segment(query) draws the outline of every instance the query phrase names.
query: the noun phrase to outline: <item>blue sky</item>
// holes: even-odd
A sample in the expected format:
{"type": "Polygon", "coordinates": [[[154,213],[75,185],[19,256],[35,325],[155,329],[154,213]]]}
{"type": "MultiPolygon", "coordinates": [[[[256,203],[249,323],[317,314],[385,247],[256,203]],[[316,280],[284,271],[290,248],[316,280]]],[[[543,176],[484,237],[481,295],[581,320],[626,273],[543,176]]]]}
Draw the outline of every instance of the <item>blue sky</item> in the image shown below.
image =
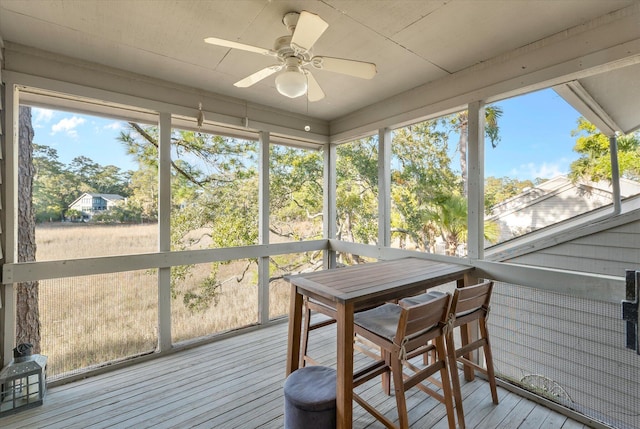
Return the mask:
{"type": "Polygon", "coordinates": [[[126,126],[126,122],[74,113],[34,108],[32,112],[32,121],[35,133],[34,140],[36,144],[45,145],[53,148],[58,152],[59,160],[65,164],[69,164],[73,158],[83,155],[102,165],[115,165],[124,170],[134,169],[138,167],[126,153],[124,146],[117,139],[121,131],[126,126]]]}
{"type": "MultiPolygon", "coordinates": [[[[497,103],[504,110],[500,122],[500,132],[501,140],[494,150],[487,141],[485,176],[509,177],[521,179],[549,178],[568,172],[570,163],[578,157],[572,150],[575,141],[570,132],[577,127],[577,119],[580,115],[552,90],[548,89],[497,103]]],[[[83,155],[102,165],[115,165],[124,170],[136,169],[136,165],[126,153],[124,147],[117,139],[120,131],[127,125],[121,121],[73,113],[33,108],[32,113],[36,143],[52,147],[57,150],[61,162],[68,165],[74,157],[83,155]]],[[[453,136],[450,143],[453,151],[457,142],[457,137],[453,136]]],[[[455,156],[452,161],[457,168],[458,160],[455,156]]]]}
{"type": "Polygon", "coordinates": [[[488,142],[485,151],[485,176],[501,177],[506,176],[521,179],[549,178],[568,173],[571,162],[579,157],[573,150],[577,138],[570,133],[577,128],[577,120],[581,115],[551,89],[547,89],[496,103],[504,111],[499,123],[501,140],[495,150],[488,142]]]}

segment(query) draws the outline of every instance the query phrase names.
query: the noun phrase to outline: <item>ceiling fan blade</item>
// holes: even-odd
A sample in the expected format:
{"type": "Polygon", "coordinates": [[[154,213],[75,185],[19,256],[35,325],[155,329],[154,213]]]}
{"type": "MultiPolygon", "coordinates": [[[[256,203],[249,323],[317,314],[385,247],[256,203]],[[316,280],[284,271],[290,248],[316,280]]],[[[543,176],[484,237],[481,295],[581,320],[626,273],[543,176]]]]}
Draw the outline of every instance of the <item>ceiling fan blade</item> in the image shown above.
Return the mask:
{"type": "Polygon", "coordinates": [[[372,79],[377,73],[376,65],[372,63],[329,57],[317,57],[312,58],[311,63],[315,68],[343,74],[365,79],[372,79]]]}
{"type": "Polygon", "coordinates": [[[323,20],[320,16],[306,11],[302,11],[297,22],[291,41],[291,47],[298,52],[307,52],[315,43],[328,27],[328,23],[323,20]]]}
{"type": "Polygon", "coordinates": [[[274,65],[265,68],[256,72],[249,76],[235,83],[234,82],[234,86],[244,88],[251,86],[258,82],[275,73],[282,69],[282,65],[274,65]]]}
{"type": "Polygon", "coordinates": [[[214,45],[230,48],[238,49],[251,52],[258,53],[264,55],[269,55],[274,56],[277,54],[275,52],[268,49],[263,48],[231,41],[217,38],[213,37],[209,37],[204,39],[205,42],[214,45]]]}
{"type": "Polygon", "coordinates": [[[325,94],[312,74],[312,73],[305,69],[304,71],[307,77],[308,84],[307,93],[307,97],[310,102],[318,101],[324,98],[325,94]]]}

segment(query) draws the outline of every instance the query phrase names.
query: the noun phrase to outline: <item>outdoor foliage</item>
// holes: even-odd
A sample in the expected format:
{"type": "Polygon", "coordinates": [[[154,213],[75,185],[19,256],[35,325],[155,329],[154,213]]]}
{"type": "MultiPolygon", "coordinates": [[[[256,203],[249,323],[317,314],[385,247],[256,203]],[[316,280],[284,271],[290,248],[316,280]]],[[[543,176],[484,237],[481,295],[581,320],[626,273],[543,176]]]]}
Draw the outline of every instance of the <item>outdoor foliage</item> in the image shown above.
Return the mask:
{"type": "MultiPolygon", "coordinates": [[[[611,166],[609,138],[598,131],[596,127],[581,116],[578,121],[577,128],[572,132],[573,136],[577,137],[574,151],[580,154],[580,158],[571,164],[570,178],[575,181],[585,179],[594,181],[611,180],[611,166]]],[[[640,131],[631,134],[617,137],[618,153],[618,163],[621,177],[636,181],[640,180],[640,131]]]]}
{"type": "MultiPolygon", "coordinates": [[[[435,223],[434,213],[450,199],[462,195],[462,182],[460,177],[453,171],[448,153],[448,134],[437,122],[431,121],[395,130],[392,148],[393,155],[392,168],[392,234],[400,241],[400,247],[405,247],[408,241],[422,251],[435,253],[436,238],[445,236],[444,225],[435,223]]],[[[466,223],[466,212],[460,221],[466,223]]]]}
{"type": "Polygon", "coordinates": [[[492,177],[487,177],[485,180],[485,193],[484,197],[485,201],[485,210],[488,211],[497,204],[523,192],[527,188],[531,188],[539,184],[544,180],[540,179],[536,179],[535,181],[527,180],[519,180],[515,178],[505,177],[500,178],[492,177]]]}
{"type": "MultiPolygon", "coordinates": [[[[377,137],[370,137],[339,146],[337,150],[337,158],[336,177],[337,238],[341,240],[364,243],[377,243],[378,225],[377,197],[378,191],[378,166],[377,137]]],[[[358,256],[354,259],[341,261],[347,263],[359,262],[358,256]]],[[[340,255],[344,257],[352,257],[349,255],[340,255]]]]}
{"type": "Polygon", "coordinates": [[[69,218],[75,219],[79,216],[73,212],[68,214],[69,205],[85,192],[117,194],[127,197],[130,191],[127,183],[132,172],[124,172],[118,167],[111,165],[103,166],[84,156],[74,158],[70,164],[66,165],[59,161],[58,153],[54,148],[44,145],[33,143],[33,163],[35,170],[33,193],[32,199],[36,218],[36,222],[59,221],[69,218]]]}

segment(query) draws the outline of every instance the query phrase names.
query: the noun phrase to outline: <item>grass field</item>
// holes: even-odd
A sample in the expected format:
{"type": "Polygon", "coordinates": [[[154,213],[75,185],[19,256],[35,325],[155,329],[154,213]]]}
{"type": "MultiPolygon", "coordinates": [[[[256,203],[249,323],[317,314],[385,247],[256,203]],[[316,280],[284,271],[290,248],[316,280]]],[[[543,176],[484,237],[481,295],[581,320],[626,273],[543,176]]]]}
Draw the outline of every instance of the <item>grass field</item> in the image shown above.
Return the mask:
{"type": "MultiPolygon", "coordinates": [[[[40,281],[40,300],[42,353],[48,356],[48,375],[54,377],[92,366],[155,350],[157,343],[158,310],[157,271],[149,270],[40,281]]],[[[176,299],[172,299],[172,341],[175,343],[257,323],[258,317],[257,264],[243,259],[221,266],[217,278],[224,281],[216,300],[216,304],[201,312],[192,312],[182,304],[182,294],[192,289],[211,272],[211,264],[201,264],[194,267],[189,278],[178,287],[176,299]],[[249,271],[241,276],[249,263],[249,271]]],[[[157,248],[157,225],[116,226],[81,224],[38,225],[36,232],[38,261],[154,252],[157,248]]],[[[270,317],[287,314],[289,285],[282,281],[273,281],[270,287],[270,317]]]]}

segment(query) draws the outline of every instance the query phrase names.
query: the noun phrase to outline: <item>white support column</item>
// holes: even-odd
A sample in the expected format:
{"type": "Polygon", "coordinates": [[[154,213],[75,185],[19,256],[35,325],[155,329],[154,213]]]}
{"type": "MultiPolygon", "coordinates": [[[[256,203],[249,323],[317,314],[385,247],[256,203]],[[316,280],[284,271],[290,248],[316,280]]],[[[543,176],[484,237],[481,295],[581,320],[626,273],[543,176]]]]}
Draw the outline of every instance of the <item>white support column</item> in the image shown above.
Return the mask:
{"type": "Polygon", "coordinates": [[[610,149],[611,171],[611,178],[613,194],[612,196],[613,200],[614,214],[621,214],[621,198],[620,179],[620,175],[618,157],[617,137],[614,135],[609,137],[610,149]]]}
{"type": "MultiPolygon", "coordinates": [[[[269,132],[261,131],[259,134],[259,244],[269,244],[269,222],[270,210],[269,165],[270,143],[270,136],[269,132]]],[[[270,306],[269,289],[270,270],[269,269],[269,256],[258,258],[258,292],[258,315],[259,323],[264,324],[269,321],[269,310],[270,306]]]]}
{"type": "MultiPolygon", "coordinates": [[[[162,112],[159,117],[159,145],[158,150],[159,174],[158,216],[159,252],[171,251],[170,231],[171,199],[171,113],[162,112]]],[[[160,352],[170,350],[172,346],[171,317],[171,267],[158,269],[158,347],[160,352]]]]}
{"type": "MultiPolygon", "coordinates": [[[[336,188],[337,184],[336,179],[336,172],[337,150],[335,145],[327,143],[324,149],[323,189],[323,234],[325,239],[336,239],[336,222],[337,218],[336,209],[336,188]]],[[[334,251],[324,251],[324,267],[327,269],[336,267],[336,255],[334,251]]]]}
{"type": "MultiPolygon", "coordinates": [[[[4,173],[2,177],[3,205],[3,211],[4,223],[1,236],[4,241],[4,263],[15,263],[17,259],[17,246],[18,192],[17,186],[18,182],[19,127],[17,122],[19,118],[19,93],[16,85],[6,81],[4,107],[5,122],[4,137],[4,173]]],[[[1,310],[2,318],[1,338],[2,344],[2,367],[12,360],[12,351],[15,343],[16,321],[16,291],[12,283],[1,286],[2,294],[1,310]]]]}
{"type": "MultiPolygon", "coordinates": [[[[477,101],[468,105],[468,135],[467,168],[468,176],[467,180],[468,210],[468,231],[467,250],[468,258],[474,260],[480,260],[484,258],[484,161],[485,111],[483,102],[477,101]]],[[[479,325],[474,321],[469,328],[470,341],[476,341],[479,337],[479,325]]],[[[480,355],[477,350],[471,353],[471,361],[480,364],[480,355]]],[[[474,284],[478,279],[473,275],[465,277],[465,284],[474,284]]],[[[472,373],[466,366],[465,371],[465,378],[471,381],[472,373]]]]}
{"type": "Polygon", "coordinates": [[[390,195],[391,189],[391,169],[392,143],[391,130],[388,128],[379,129],[378,140],[378,246],[390,247],[391,243],[390,223],[391,211],[391,199],[390,195]]]}
{"type": "Polygon", "coordinates": [[[468,186],[468,257],[471,259],[482,259],[484,256],[484,152],[485,118],[484,103],[479,101],[468,104],[468,176],[467,180],[468,186]]]}

